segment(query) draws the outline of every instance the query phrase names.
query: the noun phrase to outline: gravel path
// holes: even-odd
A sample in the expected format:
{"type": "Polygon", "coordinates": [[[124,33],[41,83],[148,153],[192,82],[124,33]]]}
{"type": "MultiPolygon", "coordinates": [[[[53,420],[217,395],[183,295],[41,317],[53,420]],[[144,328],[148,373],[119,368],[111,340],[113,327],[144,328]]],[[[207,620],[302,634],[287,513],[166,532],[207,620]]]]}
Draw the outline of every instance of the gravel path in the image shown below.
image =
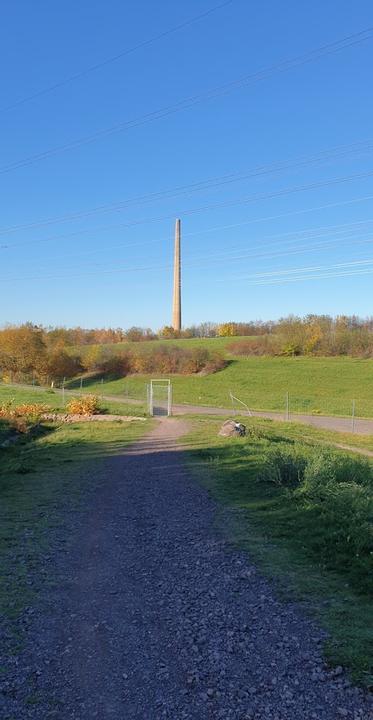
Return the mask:
{"type": "Polygon", "coordinates": [[[228,548],[213,528],[214,505],[203,490],[191,479],[176,439],[186,431],[185,422],[170,419],[160,422],[150,436],[127,449],[122,456],[108,459],[96,472],[97,488],[88,498],[84,511],[67,515],[64,532],[72,541],[55,547],[53,560],[58,581],[55,587],[43,591],[39,604],[28,613],[25,650],[12,661],[7,679],[0,675],[3,691],[1,717],[5,720],[94,720],[214,720],[367,720],[373,718],[373,706],[363,693],[350,686],[341,668],[329,672],[323,664],[320,648],[323,634],[304,618],[295,605],[280,603],[271,587],[240,552],[228,548]]]}

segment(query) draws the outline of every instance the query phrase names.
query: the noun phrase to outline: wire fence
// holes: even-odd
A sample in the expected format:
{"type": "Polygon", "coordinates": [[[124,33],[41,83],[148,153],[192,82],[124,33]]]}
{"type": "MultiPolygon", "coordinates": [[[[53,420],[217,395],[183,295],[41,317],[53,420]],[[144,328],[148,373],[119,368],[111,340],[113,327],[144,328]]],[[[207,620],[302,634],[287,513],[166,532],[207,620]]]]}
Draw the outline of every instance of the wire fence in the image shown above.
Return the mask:
{"type": "Polygon", "coordinates": [[[2,378],[0,370],[0,403],[19,399],[19,402],[29,402],[30,394],[35,395],[35,401],[38,402],[37,396],[43,395],[42,402],[53,407],[64,408],[72,398],[91,394],[97,396],[100,406],[107,412],[114,414],[139,414],[144,415],[147,411],[147,389],[145,383],[141,383],[136,393],[129,387],[122,388],[120,392],[113,391],[110,387],[106,390],[105,385],[110,381],[104,377],[88,378],[81,378],[70,380],[64,378],[56,380],[50,380],[41,386],[35,379],[26,375],[17,377],[17,383],[10,377],[2,378]],[[10,391],[5,394],[1,393],[1,389],[10,391]],[[14,397],[11,396],[14,389],[14,397]]]}
{"type": "Polygon", "coordinates": [[[345,398],[318,396],[308,398],[293,394],[288,391],[280,395],[272,396],[270,403],[255,403],[251,405],[236,396],[230,391],[229,396],[234,414],[245,414],[249,416],[259,413],[271,413],[278,418],[289,422],[297,419],[315,424],[314,418],[340,418],[346,421],[343,426],[345,430],[353,433],[357,431],[359,420],[369,420],[373,418],[372,401],[368,398],[345,398]]]}
{"type": "MultiPolygon", "coordinates": [[[[189,404],[212,406],[218,406],[235,414],[251,415],[260,412],[274,414],[283,420],[310,419],[324,416],[345,418],[348,423],[347,429],[352,432],[356,431],[359,419],[373,419],[373,398],[368,394],[364,397],[329,396],[321,392],[306,396],[293,390],[281,391],[273,390],[269,387],[265,392],[252,394],[232,389],[227,389],[220,397],[220,402],[213,402],[211,398],[206,402],[203,397],[189,398],[189,404]]],[[[5,387],[24,388],[25,391],[46,392],[56,392],[61,398],[61,404],[65,405],[72,395],[93,393],[107,403],[119,403],[136,406],[144,411],[148,407],[147,398],[147,384],[138,378],[134,382],[131,377],[125,384],[122,379],[119,386],[115,387],[115,382],[98,376],[86,378],[50,380],[48,385],[39,385],[34,377],[26,375],[14,382],[12,377],[0,378],[0,386],[5,387]]],[[[173,402],[178,405],[184,405],[183,396],[178,397],[177,386],[175,384],[173,402]]]]}

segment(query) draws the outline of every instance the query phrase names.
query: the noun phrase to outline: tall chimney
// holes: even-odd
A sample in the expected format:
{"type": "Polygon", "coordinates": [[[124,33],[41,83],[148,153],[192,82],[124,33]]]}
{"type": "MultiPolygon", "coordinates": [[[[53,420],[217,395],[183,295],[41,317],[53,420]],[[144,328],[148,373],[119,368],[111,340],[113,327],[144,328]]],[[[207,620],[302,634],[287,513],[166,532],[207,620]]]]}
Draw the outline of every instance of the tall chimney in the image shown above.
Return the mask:
{"type": "Polygon", "coordinates": [[[180,233],[181,223],[180,219],[177,219],[175,225],[175,235],[174,258],[174,277],[173,298],[172,325],[175,331],[181,331],[181,267],[180,244],[180,233]]]}

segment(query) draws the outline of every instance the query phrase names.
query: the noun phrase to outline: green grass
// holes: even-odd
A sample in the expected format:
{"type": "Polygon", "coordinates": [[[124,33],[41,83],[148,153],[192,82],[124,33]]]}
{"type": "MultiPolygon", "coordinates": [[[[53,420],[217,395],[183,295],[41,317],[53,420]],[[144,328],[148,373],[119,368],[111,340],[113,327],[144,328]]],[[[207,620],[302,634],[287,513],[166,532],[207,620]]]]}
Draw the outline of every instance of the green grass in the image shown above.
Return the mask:
{"type": "MultiPolygon", "coordinates": [[[[296,502],[288,489],[260,479],[268,452],[277,447],[290,447],[307,432],[308,448],[319,447],[320,437],[312,436],[314,428],[303,428],[255,419],[250,423],[259,430],[260,438],[226,439],[216,436],[222,420],[207,418],[194,418],[194,430],[182,441],[191,443],[188,455],[193,471],[219,503],[218,524],[234,543],[246,549],[265,574],[277,580],[279,590],[289,599],[297,599],[328,631],[330,636],[325,648],[327,657],[332,664],[341,664],[349,668],[354,679],[365,685],[372,685],[373,634],[372,629],[371,599],[366,592],[359,591],[359,562],[352,558],[344,566],[325,555],[325,541],[330,541],[328,524],[318,506],[308,502],[296,502]]],[[[322,432],[322,442],[333,442],[335,433],[322,432]]]]}
{"type": "MultiPolygon", "coordinates": [[[[72,397],[76,397],[80,394],[80,390],[65,391],[65,401],[63,401],[62,393],[56,389],[56,391],[46,390],[37,386],[34,388],[26,388],[0,384],[0,404],[13,400],[15,404],[30,403],[38,403],[47,405],[57,412],[64,412],[66,405],[72,397]]],[[[100,407],[104,413],[108,414],[119,415],[143,416],[145,413],[145,402],[136,405],[126,402],[124,398],[122,402],[100,399],[100,407]]],[[[99,396],[102,395],[102,387],[99,383],[96,391],[90,390],[99,396]]],[[[0,429],[0,439],[1,437],[1,427],[0,429]]]]}
{"type": "Polygon", "coordinates": [[[125,424],[118,422],[96,423],[56,426],[44,426],[36,439],[26,437],[12,447],[0,451],[0,616],[17,617],[21,610],[30,602],[40,583],[51,581],[53,572],[49,564],[45,567],[41,560],[48,550],[51,528],[62,521],[64,508],[78,508],[82,498],[91,489],[92,467],[96,469],[101,460],[106,456],[120,453],[125,445],[143,435],[148,430],[151,421],[125,424]]]}
{"type": "MultiPolygon", "coordinates": [[[[181,376],[177,375],[172,376],[174,402],[222,407],[230,407],[229,391],[252,408],[285,412],[285,395],[289,392],[291,412],[296,413],[350,416],[352,407],[352,400],[356,400],[356,415],[360,417],[373,417],[373,360],[344,357],[332,358],[284,358],[256,357],[237,359],[231,357],[229,365],[223,370],[210,375],[181,376]]],[[[144,401],[146,384],[151,380],[149,375],[133,375],[122,379],[100,383],[93,378],[85,380],[85,390],[107,395],[126,396],[144,401]]],[[[184,340],[185,343],[193,342],[201,344],[208,341],[194,341],[184,340]]]]}
{"type": "MultiPolygon", "coordinates": [[[[278,421],[260,417],[236,416],[231,415],[246,424],[252,425],[265,434],[268,438],[276,442],[280,439],[285,438],[292,441],[298,441],[311,446],[317,445],[334,447],[340,445],[353,448],[350,454],[354,455],[356,451],[362,450],[373,451],[373,435],[361,435],[345,432],[327,430],[303,423],[278,421]]],[[[183,419],[188,419],[194,422],[201,420],[201,416],[194,414],[183,415],[183,419]]],[[[213,419],[217,422],[219,426],[227,419],[227,415],[214,415],[213,419]]],[[[205,420],[211,419],[211,416],[205,420]]]]}

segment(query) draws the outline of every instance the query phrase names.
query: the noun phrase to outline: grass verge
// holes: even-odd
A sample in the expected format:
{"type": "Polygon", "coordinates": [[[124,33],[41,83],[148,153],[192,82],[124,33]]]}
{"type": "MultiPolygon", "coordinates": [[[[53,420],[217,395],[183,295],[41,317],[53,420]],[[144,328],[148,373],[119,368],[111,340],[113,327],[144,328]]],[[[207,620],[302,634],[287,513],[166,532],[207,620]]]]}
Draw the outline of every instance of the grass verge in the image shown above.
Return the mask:
{"type": "MultiPolygon", "coordinates": [[[[14,385],[0,385],[0,404],[15,400],[14,404],[29,403],[37,403],[49,405],[53,411],[64,412],[67,404],[74,397],[78,397],[80,393],[78,389],[74,391],[65,391],[65,398],[64,400],[61,391],[47,390],[38,386],[34,388],[18,387],[14,385]]],[[[107,414],[120,415],[141,416],[145,416],[145,403],[135,404],[128,403],[124,400],[122,403],[120,399],[112,401],[105,399],[100,399],[100,395],[103,387],[99,385],[95,390],[95,394],[99,397],[99,404],[102,411],[107,414]]]]}
{"type": "MultiPolygon", "coordinates": [[[[249,421],[254,430],[254,436],[241,439],[220,438],[216,435],[222,420],[207,418],[193,418],[194,430],[182,441],[189,445],[188,455],[193,471],[220,504],[218,521],[233,542],[247,550],[263,571],[277,581],[279,589],[286,597],[298,600],[330,634],[325,649],[327,658],[331,664],[342,664],[350,670],[354,680],[366,686],[373,686],[372,664],[373,654],[371,599],[368,589],[368,567],[362,569],[352,553],[346,555],[345,565],[339,561],[339,554],[324,551],[340,540],[341,529],[340,516],[332,520],[333,502],[326,513],[321,503],[312,499],[312,495],[297,499],[291,486],[268,479],[263,472],[273,451],[310,453],[314,457],[320,453],[320,438],[309,438],[306,444],[296,442],[315,429],[254,419],[249,421]],[[340,535],[333,537],[337,527],[340,535]]],[[[324,442],[336,433],[322,432],[324,442]]],[[[344,460],[345,454],[334,449],[335,453],[344,460]]],[[[341,490],[350,482],[346,477],[346,483],[341,483],[341,490]]],[[[346,468],[351,462],[351,456],[347,456],[346,468]]],[[[339,514],[338,494],[335,511],[339,514]]],[[[341,547],[346,551],[345,536],[341,547]]]]}

